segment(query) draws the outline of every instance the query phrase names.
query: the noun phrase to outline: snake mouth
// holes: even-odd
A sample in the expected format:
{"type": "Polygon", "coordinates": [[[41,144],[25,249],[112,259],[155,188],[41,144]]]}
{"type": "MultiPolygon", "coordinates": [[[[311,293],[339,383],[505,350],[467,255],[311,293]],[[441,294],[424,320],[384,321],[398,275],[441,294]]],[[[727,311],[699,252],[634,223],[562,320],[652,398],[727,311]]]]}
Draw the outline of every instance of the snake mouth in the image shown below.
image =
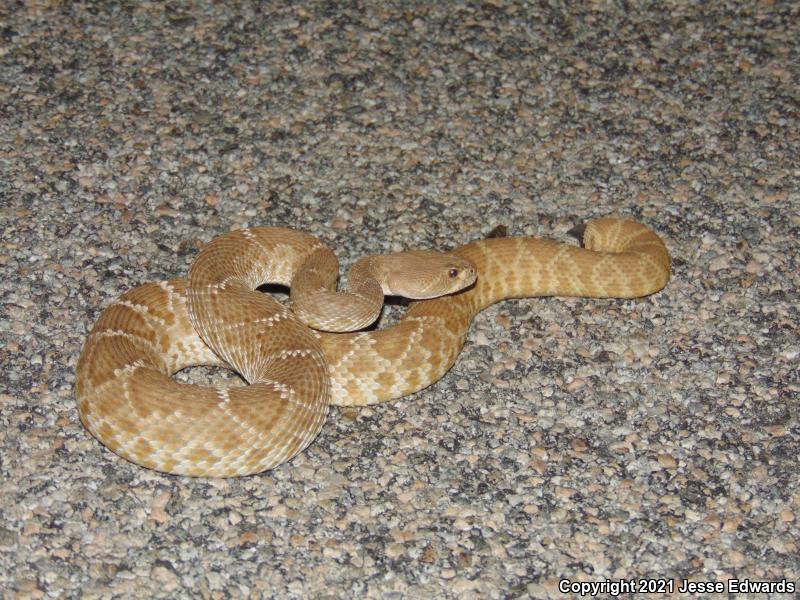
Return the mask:
{"type": "Polygon", "coordinates": [[[450,290],[442,292],[440,288],[434,291],[417,294],[412,300],[429,300],[441,297],[457,295],[474,288],[477,283],[477,276],[473,274],[474,275],[468,277],[462,275],[457,284],[452,285],[450,290]]]}

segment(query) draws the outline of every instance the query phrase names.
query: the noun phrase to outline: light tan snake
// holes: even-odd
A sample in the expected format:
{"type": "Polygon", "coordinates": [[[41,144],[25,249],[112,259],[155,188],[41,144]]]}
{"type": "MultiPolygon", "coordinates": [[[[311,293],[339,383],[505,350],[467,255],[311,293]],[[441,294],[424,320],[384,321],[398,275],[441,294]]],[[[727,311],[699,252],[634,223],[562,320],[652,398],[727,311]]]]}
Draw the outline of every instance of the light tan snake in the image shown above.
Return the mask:
{"type": "MultiPolygon", "coordinates": [[[[434,383],[453,365],[475,313],[502,299],[541,296],[568,296],[633,298],[655,293],[668,282],[670,258],[661,238],[643,225],[622,219],[599,219],[586,225],[583,248],[535,238],[499,238],[471,242],[452,251],[453,268],[443,265],[451,277],[472,281],[471,264],[477,269],[477,280],[464,291],[412,303],[402,321],[384,330],[349,333],[323,333],[304,326],[285,305],[253,289],[266,282],[289,285],[301,265],[312,257],[312,283],[294,283],[308,295],[335,284],[338,265],[315,237],[285,228],[258,228],[235,231],[215,239],[204,248],[191,268],[189,281],[181,279],[144,284],[125,293],[103,311],[84,345],[77,367],[76,393],[81,421],[92,434],[115,453],[139,465],[161,471],[194,476],[222,477],[251,474],[275,467],[305,448],[321,430],[329,405],[366,405],[404,396],[434,383]],[[192,365],[230,365],[251,385],[226,389],[181,384],[170,378],[174,372],[192,365]]],[[[399,281],[415,277],[414,269],[402,271],[399,281]]],[[[303,301],[292,295],[298,309],[303,301]]]]}

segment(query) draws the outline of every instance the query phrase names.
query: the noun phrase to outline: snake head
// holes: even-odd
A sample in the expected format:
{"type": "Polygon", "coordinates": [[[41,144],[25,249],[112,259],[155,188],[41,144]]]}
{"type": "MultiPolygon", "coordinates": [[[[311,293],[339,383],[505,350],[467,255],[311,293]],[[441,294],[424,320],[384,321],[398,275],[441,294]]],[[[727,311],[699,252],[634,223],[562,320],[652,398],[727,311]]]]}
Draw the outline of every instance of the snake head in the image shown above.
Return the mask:
{"type": "Polygon", "coordinates": [[[471,261],[452,254],[426,250],[413,250],[384,256],[383,283],[384,293],[418,300],[433,298],[457,292],[470,286],[477,280],[477,269],[471,261]]]}

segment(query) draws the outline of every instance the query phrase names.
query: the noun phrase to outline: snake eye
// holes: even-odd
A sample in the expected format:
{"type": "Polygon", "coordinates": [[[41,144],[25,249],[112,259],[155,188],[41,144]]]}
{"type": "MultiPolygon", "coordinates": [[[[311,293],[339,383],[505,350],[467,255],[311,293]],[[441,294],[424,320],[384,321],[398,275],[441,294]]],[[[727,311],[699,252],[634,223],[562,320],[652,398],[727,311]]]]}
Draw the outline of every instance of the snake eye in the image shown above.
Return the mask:
{"type": "Polygon", "coordinates": [[[452,279],[457,277],[459,273],[459,272],[457,268],[451,268],[448,273],[449,277],[452,279]]]}

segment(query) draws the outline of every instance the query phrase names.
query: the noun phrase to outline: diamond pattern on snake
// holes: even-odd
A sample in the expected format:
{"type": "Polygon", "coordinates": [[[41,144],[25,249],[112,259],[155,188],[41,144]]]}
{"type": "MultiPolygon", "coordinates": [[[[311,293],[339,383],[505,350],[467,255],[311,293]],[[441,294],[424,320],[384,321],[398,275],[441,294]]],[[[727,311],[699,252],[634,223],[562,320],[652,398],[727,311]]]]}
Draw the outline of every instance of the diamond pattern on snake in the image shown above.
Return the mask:
{"type": "Polygon", "coordinates": [[[306,448],[321,430],[330,405],[368,405],[404,396],[436,383],[456,361],[474,316],[492,303],[512,298],[556,296],[631,298],[654,294],[665,286],[670,276],[670,259],[663,241],[646,226],[624,219],[597,219],[586,224],[582,247],[529,237],[492,238],[472,242],[446,253],[418,250],[360,259],[349,269],[347,290],[336,292],[339,264],[333,252],[312,236],[292,229],[265,227],[237,230],[213,239],[200,252],[186,278],[146,284],[131,289],[103,310],[86,341],[77,364],[76,393],[80,419],[89,432],[114,453],[138,465],[164,472],[201,477],[229,477],[253,474],[278,466],[306,448]],[[180,369],[200,365],[223,366],[235,370],[249,383],[244,387],[225,389],[180,383],[170,377],[180,369]],[[400,295],[414,300],[400,322],[383,330],[362,331],[378,318],[385,295],[400,295]],[[290,286],[291,309],[256,288],[266,283],[290,286]]]}

